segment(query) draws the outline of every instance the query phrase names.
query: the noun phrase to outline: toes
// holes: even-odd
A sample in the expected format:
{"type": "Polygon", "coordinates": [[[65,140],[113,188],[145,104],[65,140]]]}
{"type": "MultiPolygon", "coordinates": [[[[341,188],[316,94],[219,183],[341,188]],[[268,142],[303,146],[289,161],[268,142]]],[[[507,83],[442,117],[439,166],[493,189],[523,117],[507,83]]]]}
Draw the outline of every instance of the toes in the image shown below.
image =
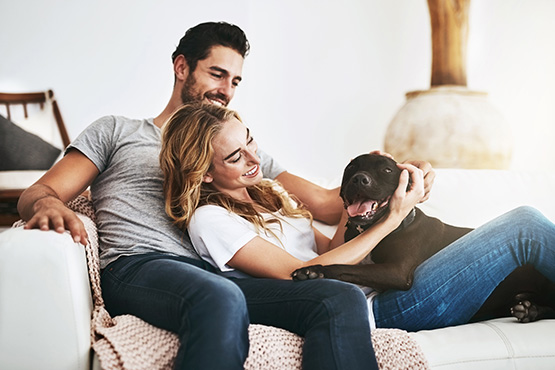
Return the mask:
{"type": "Polygon", "coordinates": [[[537,314],[537,310],[536,306],[529,301],[525,300],[515,305],[511,308],[511,315],[516,318],[519,322],[524,323],[535,321],[537,314]]]}
{"type": "Polygon", "coordinates": [[[291,276],[295,280],[300,281],[316,279],[320,279],[324,278],[324,274],[321,272],[316,271],[309,268],[305,268],[307,269],[300,269],[293,272],[291,276]]]}
{"type": "Polygon", "coordinates": [[[324,278],[324,274],[323,273],[319,273],[314,271],[310,271],[308,274],[308,278],[311,279],[319,279],[324,278]]]}
{"type": "Polygon", "coordinates": [[[516,318],[519,322],[523,322],[524,319],[525,321],[527,314],[527,310],[523,305],[519,303],[511,308],[511,315],[516,318]]]}
{"type": "Polygon", "coordinates": [[[293,280],[295,280],[302,281],[307,279],[306,273],[305,275],[301,270],[297,270],[293,272],[291,276],[292,276],[293,280]]]}

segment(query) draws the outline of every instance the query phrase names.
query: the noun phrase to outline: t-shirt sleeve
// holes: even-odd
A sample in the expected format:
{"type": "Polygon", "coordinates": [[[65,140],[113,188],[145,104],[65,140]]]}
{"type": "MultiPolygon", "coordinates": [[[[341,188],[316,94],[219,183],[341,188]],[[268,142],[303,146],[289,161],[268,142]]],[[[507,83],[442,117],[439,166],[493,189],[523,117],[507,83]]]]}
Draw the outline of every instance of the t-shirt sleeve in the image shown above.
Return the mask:
{"type": "Polygon", "coordinates": [[[93,162],[100,172],[102,172],[108,167],[110,160],[110,153],[112,153],[115,143],[115,120],[113,116],[106,116],[100,118],[87,127],[66,149],[66,153],[71,149],[77,149],[93,162]]]}
{"type": "Polygon", "coordinates": [[[264,179],[265,178],[274,179],[280,174],[285,171],[285,168],[282,166],[269,155],[265,152],[258,148],[257,153],[261,160],[261,166],[264,179]]]}
{"type": "Polygon", "coordinates": [[[203,259],[219,269],[222,273],[235,270],[227,265],[229,261],[235,254],[240,249],[251,240],[258,235],[253,225],[246,220],[237,215],[226,210],[225,208],[213,205],[207,205],[198,208],[191,218],[188,229],[194,248],[201,257],[203,259]]]}

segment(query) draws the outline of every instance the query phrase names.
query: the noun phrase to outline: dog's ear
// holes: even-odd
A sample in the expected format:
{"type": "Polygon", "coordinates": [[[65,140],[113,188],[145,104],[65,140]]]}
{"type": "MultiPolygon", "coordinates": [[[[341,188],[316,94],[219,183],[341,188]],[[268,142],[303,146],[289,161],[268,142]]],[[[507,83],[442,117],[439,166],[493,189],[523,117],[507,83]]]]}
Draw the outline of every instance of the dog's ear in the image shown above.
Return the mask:
{"type": "Polygon", "coordinates": [[[346,180],[347,181],[349,174],[351,171],[354,165],[354,162],[356,158],[354,159],[352,159],[345,168],[343,172],[343,175],[341,180],[340,193],[340,197],[343,198],[344,192],[344,188],[346,180]]]}

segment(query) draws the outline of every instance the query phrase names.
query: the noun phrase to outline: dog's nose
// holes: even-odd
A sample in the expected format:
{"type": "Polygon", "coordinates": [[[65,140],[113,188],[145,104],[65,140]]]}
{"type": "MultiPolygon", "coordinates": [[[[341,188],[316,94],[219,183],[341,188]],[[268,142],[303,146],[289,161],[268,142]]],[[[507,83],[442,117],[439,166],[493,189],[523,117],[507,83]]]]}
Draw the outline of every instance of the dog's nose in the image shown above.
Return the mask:
{"type": "Polygon", "coordinates": [[[369,176],[363,173],[357,173],[359,174],[355,174],[351,179],[351,183],[355,185],[359,185],[366,186],[370,184],[371,180],[369,176]]]}

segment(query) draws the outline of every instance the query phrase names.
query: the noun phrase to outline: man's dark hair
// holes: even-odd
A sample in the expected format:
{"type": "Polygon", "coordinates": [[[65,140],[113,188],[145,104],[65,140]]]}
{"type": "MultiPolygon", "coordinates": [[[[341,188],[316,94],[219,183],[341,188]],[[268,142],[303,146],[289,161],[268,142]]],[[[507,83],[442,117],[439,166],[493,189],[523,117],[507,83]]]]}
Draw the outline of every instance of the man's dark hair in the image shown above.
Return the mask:
{"type": "Polygon", "coordinates": [[[187,30],[176,49],[172,55],[172,62],[180,55],[184,56],[191,72],[195,70],[199,60],[203,60],[207,58],[212,47],[215,46],[221,46],[228,47],[238,52],[244,58],[249,52],[250,46],[245,34],[239,27],[225,22],[206,22],[198,25],[187,30]]]}

